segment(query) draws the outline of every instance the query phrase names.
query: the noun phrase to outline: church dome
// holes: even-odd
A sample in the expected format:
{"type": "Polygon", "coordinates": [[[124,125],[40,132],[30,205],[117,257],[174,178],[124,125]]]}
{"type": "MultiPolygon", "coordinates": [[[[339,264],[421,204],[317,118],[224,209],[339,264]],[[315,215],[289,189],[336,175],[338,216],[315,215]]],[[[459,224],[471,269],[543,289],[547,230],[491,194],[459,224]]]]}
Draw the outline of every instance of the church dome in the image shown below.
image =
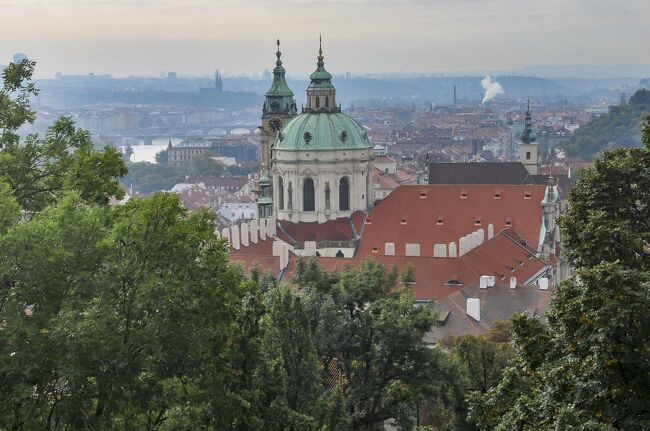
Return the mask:
{"type": "Polygon", "coordinates": [[[282,128],[274,145],[275,150],[313,151],[324,150],[365,149],[373,147],[363,127],[348,115],[338,112],[323,112],[319,113],[306,113],[298,115],[291,120],[282,128]]]}

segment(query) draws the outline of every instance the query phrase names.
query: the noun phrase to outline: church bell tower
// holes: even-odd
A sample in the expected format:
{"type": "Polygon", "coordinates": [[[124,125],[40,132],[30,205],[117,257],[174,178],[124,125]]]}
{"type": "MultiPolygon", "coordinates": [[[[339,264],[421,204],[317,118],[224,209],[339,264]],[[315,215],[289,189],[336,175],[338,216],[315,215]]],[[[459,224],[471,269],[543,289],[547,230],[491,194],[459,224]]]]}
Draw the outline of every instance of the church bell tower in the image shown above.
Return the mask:
{"type": "Polygon", "coordinates": [[[533,129],[532,120],[532,115],[530,109],[530,103],[529,100],[525,118],[525,127],[521,137],[521,142],[519,146],[519,155],[520,161],[531,175],[537,175],[538,171],[538,150],[536,141],[537,137],[533,129]]]}
{"type": "Polygon", "coordinates": [[[280,47],[280,41],[277,39],[276,65],[273,71],[273,81],[270,88],[265,94],[265,99],[262,111],[262,124],[259,128],[261,133],[260,146],[260,155],[261,169],[260,176],[265,176],[270,177],[272,169],[271,148],[281,128],[292,118],[296,115],[297,109],[294,94],[287,84],[285,77],[285,70],[282,65],[280,47]]]}

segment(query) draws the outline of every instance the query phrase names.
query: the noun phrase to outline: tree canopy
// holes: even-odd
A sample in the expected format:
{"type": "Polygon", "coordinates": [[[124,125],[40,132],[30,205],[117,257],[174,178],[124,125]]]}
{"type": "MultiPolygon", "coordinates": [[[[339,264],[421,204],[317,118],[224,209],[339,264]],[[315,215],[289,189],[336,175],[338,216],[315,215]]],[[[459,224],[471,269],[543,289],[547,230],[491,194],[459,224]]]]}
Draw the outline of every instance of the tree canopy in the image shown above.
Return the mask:
{"type": "Polygon", "coordinates": [[[566,430],[650,430],[650,317],[647,312],[650,306],[650,117],[647,117],[642,136],[643,147],[605,152],[593,167],[584,171],[570,195],[569,209],[560,221],[567,249],[566,256],[578,274],[555,288],[547,314],[548,326],[533,318],[520,315],[513,320],[513,336],[516,359],[504,372],[500,384],[484,393],[473,393],[470,397],[470,418],[483,430],[561,429],[566,430]]]}

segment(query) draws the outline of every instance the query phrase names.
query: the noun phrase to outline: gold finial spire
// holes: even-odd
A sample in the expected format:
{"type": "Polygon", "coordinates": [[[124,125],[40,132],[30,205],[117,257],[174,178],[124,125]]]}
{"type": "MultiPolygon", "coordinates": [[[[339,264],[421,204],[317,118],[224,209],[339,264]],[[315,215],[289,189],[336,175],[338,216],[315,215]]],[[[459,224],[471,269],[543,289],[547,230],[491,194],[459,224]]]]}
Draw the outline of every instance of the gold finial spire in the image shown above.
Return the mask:
{"type": "Polygon", "coordinates": [[[321,63],[322,63],[324,59],[323,55],[322,46],[322,34],[319,34],[319,49],[318,62],[321,63]]]}

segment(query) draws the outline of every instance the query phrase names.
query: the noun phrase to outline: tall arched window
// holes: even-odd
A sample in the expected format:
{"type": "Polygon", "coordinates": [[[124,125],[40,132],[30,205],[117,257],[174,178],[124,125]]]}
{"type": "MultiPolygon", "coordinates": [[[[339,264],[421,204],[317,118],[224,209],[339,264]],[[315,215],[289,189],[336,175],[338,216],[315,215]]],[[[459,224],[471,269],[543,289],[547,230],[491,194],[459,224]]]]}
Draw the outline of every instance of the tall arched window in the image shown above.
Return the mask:
{"type": "Polygon", "coordinates": [[[316,108],[319,108],[320,106],[320,101],[319,96],[316,96],[316,108]]]}
{"type": "Polygon", "coordinates": [[[346,176],[340,179],[339,190],[339,211],[347,211],[350,209],[349,198],[349,181],[346,176]]]}
{"type": "Polygon", "coordinates": [[[283,181],[282,177],[278,177],[278,208],[281,210],[285,209],[284,208],[284,188],[283,181]]]}
{"type": "Polygon", "coordinates": [[[325,107],[328,108],[329,108],[329,100],[328,96],[326,96],[325,101],[325,107]]]}
{"type": "Polygon", "coordinates": [[[308,212],[315,211],[315,200],[314,183],[311,178],[306,178],[304,182],[303,189],[303,211],[308,212]]]}
{"type": "Polygon", "coordinates": [[[330,189],[329,182],[326,182],[325,185],[325,205],[326,209],[330,209],[330,189]]]}

